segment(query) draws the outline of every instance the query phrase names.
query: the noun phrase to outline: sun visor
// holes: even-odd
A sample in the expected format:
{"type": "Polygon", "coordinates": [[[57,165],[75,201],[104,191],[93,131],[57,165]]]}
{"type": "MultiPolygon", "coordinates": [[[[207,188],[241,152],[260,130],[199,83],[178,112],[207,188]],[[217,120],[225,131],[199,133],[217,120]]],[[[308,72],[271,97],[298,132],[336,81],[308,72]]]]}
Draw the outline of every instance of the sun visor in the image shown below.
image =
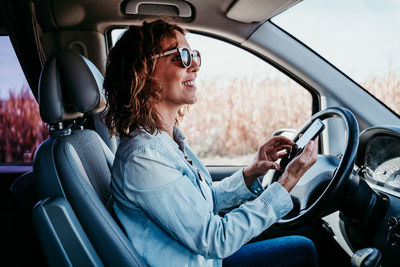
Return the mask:
{"type": "Polygon", "coordinates": [[[226,15],[230,19],[245,23],[260,22],[265,21],[285,10],[296,4],[302,0],[236,0],[228,9],[226,15]]]}
{"type": "Polygon", "coordinates": [[[123,9],[125,14],[144,15],[148,15],[181,17],[182,18],[189,18],[193,16],[192,10],[190,4],[184,1],[180,0],[129,0],[124,2],[125,8],[123,9]]]}

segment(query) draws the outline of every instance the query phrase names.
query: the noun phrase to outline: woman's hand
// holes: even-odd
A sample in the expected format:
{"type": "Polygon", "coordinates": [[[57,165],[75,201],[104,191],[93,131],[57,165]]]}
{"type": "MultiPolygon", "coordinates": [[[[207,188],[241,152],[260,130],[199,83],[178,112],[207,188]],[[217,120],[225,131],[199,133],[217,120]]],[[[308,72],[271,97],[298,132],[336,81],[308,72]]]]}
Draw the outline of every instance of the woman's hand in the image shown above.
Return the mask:
{"type": "Polygon", "coordinates": [[[302,153],[290,162],[287,166],[284,172],[278,181],[289,193],[296,184],[299,180],[312,165],[317,161],[318,157],[318,138],[316,138],[315,141],[311,141],[307,144],[302,153]]]}
{"type": "Polygon", "coordinates": [[[294,142],[288,138],[281,136],[277,136],[269,139],[263,144],[259,146],[257,153],[253,161],[248,166],[243,169],[243,174],[246,186],[249,188],[256,178],[260,176],[265,174],[269,169],[275,169],[280,170],[280,165],[275,161],[281,158],[286,154],[286,149],[290,149],[294,142]]]}

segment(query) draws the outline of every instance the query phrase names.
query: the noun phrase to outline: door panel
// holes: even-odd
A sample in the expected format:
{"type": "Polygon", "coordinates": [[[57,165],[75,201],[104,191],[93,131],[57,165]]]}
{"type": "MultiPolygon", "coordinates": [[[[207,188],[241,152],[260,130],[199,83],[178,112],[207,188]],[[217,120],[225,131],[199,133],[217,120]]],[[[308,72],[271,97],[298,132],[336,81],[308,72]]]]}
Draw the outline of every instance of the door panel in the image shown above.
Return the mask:
{"type": "Polygon", "coordinates": [[[3,262],[10,262],[12,266],[46,266],[42,254],[41,249],[36,237],[31,218],[31,209],[33,205],[33,200],[34,188],[32,172],[32,165],[21,165],[9,163],[10,164],[0,166],[0,215],[2,219],[0,225],[2,239],[5,250],[1,252],[6,256],[3,262]],[[10,190],[13,186],[13,191],[10,190]]]}
{"type": "Polygon", "coordinates": [[[241,166],[207,166],[208,171],[209,171],[213,181],[219,181],[231,175],[240,169],[244,167],[241,166]]]}

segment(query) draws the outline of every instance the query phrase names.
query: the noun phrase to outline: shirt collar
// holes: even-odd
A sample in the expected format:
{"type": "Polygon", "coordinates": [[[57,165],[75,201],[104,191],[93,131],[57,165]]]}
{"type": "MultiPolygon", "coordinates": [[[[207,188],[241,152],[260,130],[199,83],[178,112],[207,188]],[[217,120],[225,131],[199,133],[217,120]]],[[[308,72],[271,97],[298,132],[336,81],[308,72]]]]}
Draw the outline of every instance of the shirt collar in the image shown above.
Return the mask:
{"type": "MultiPolygon", "coordinates": [[[[170,137],[167,132],[162,130],[153,134],[156,136],[161,139],[164,143],[172,145],[175,149],[179,149],[184,152],[184,143],[185,137],[184,135],[177,126],[173,126],[173,138],[170,137]]],[[[139,128],[134,130],[129,133],[133,137],[137,135],[142,132],[145,132],[142,127],[139,128]]]]}

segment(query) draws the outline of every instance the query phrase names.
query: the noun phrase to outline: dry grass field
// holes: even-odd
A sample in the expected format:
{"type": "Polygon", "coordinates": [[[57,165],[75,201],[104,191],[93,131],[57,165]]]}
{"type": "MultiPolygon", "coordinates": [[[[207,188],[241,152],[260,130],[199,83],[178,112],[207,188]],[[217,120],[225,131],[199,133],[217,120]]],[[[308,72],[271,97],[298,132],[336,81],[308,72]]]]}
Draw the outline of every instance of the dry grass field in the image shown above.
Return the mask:
{"type": "Polygon", "coordinates": [[[381,100],[384,104],[391,108],[395,113],[400,114],[400,65],[396,68],[392,67],[385,73],[381,76],[372,76],[360,84],[364,88],[377,98],[381,100]]]}
{"type": "Polygon", "coordinates": [[[236,78],[221,86],[217,82],[223,78],[215,77],[214,78],[204,79],[198,84],[198,102],[190,107],[183,120],[181,128],[185,134],[192,149],[207,163],[214,163],[222,161],[233,164],[242,163],[248,161],[247,155],[251,156],[257,149],[261,142],[270,137],[274,131],[280,128],[298,128],[311,114],[311,95],[298,85],[288,80],[286,81],[268,78],[247,80],[243,78],[236,78]]]}

